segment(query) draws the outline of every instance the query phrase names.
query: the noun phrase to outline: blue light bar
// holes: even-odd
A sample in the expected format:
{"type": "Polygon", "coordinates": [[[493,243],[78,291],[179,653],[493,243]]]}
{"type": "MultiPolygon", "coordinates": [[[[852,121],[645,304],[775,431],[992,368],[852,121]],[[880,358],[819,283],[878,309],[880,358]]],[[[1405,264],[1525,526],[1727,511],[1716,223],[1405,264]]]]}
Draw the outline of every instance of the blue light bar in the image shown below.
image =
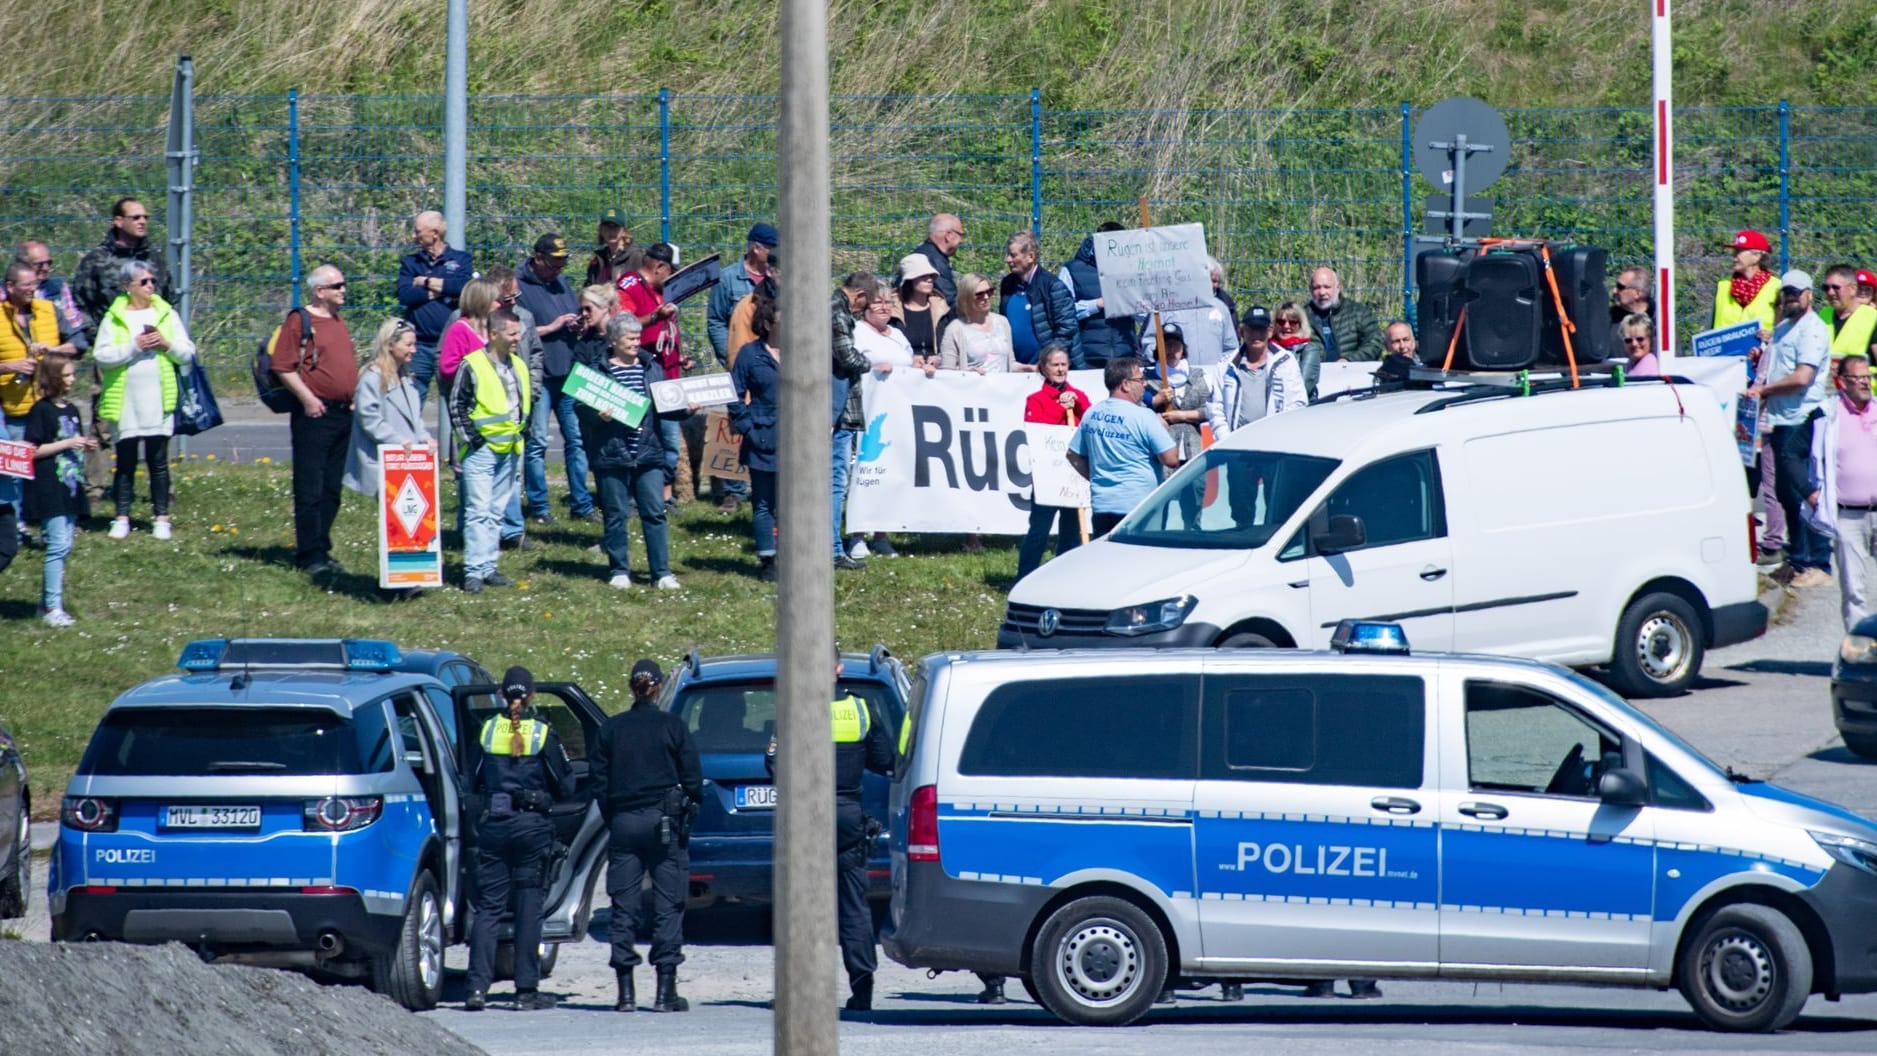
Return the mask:
{"type": "Polygon", "coordinates": [[[358,639],[344,639],[342,643],[347,669],[361,671],[389,671],[395,669],[403,660],[396,644],[388,640],[358,639]]]}
{"type": "Polygon", "coordinates": [[[1405,632],[1399,624],[1375,621],[1343,620],[1337,624],[1330,643],[1332,650],[1343,653],[1364,653],[1408,655],[1410,650],[1405,632]]]}
{"type": "Polygon", "coordinates": [[[186,645],[177,666],[190,671],[213,671],[235,668],[295,668],[383,672],[395,670],[403,663],[401,652],[393,641],[378,639],[343,639],[242,638],[197,640],[186,645]]]}
{"type": "Polygon", "coordinates": [[[176,664],[179,668],[188,671],[213,671],[219,668],[221,658],[227,646],[227,639],[216,638],[191,641],[185,646],[176,664]]]}

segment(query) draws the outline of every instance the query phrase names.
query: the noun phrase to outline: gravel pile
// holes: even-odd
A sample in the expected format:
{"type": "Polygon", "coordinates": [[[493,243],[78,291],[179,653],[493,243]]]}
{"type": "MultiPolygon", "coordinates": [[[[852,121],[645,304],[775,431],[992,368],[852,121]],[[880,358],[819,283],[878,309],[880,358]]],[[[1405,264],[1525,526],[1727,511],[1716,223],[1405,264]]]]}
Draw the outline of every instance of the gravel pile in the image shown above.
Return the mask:
{"type": "Polygon", "coordinates": [[[51,1056],[75,1053],[226,1054],[230,1056],[407,1056],[480,1056],[483,1050],[358,985],[324,986],[296,973],[251,967],[207,965],[181,945],[150,947],[109,943],[52,945],[21,941],[0,941],[0,1050],[11,1056],[51,1056]]]}

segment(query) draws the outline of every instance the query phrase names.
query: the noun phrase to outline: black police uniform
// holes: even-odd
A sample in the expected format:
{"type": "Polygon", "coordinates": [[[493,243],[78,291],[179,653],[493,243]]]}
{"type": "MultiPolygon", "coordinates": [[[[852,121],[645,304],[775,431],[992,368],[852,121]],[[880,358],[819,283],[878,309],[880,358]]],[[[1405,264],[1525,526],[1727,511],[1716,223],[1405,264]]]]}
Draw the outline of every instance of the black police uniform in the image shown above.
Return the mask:
{"type": "Polygon", "coordinates": [[[683,719],[644,699],[602,724],[589,759],[591,785],[609,830],[608,893],[612,901],[610,964],[622,976],[620,1008],[630,1005],[629,973],[642,959],[634,947],[639,925],[643,877],[649,871],[653,887],[650,961],[659,974],[660,993],[656,1007],[665,1011],[667,982],[682,961],[682,924],[688,878],[688,852],[681,837],[683,804],[675,802],[674,789],[694,804],[702,798],[702,777],[698,749],[683,719]]]}
{"type": "Polygon", "coordinates": [[[543,869],[555,837],[547,814],[554,800],[572,797],[574,784],[565,748],[548,724],[532,717],[514,723],[504,714],[486,721],[479,736],[482,753],[475,786],[482,798],[482,813],[476,829],[476,915],[471,929],[468,989],[473,999],[486,992],[492,980],[497,928],[512,896],[514,900],[515,983],[518,996],[535,992],[540,978],[539,957],[545,879],[543,869]],[[522,744],[519,754],[512,747],[517,731],[522,744]]]}

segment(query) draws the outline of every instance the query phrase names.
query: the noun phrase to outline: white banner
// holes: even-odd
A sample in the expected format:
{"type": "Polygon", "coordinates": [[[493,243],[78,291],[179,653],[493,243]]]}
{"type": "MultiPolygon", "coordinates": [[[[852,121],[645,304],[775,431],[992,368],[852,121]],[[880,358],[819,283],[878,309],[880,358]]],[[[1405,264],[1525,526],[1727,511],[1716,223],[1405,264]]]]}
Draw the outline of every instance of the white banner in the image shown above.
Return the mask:
{"type": "Polygon", "coordinates": [[[1095,233],[1094,245],[1103,303],[1103,314],[1109,318],[1122,318],[1159,311],[1164,312],[1209,306],[1213,297],[1203,224],[1186,224],[1095,233]]]}
{"type": "MultiPolygon", "coordinates": [[[[846,514],[847,532],[896,531],[1020,535],[1026,532],[1033,484],[1028,428],[1022,417],[1026,399],[1043,383],[1036,373],[979,375],[945,370],[928,379],[918,371],[897,371],[883,378],[869,372],[863,384],[867,429],[858,438],[846,514]]],[[[1095,403],[1106,397],[1100,371],[1073,371],[1069,382],[1095,403]]]]}

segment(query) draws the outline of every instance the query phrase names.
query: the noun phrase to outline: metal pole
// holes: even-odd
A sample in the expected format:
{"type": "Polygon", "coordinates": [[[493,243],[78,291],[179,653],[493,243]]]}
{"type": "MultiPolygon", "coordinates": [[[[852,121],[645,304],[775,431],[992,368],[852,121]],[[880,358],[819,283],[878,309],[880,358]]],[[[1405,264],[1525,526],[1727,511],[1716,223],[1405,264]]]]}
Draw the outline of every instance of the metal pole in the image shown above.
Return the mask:
{"type": "Polygon", "coordinates": [[[827,6],[820,0],[783,0],[780,22],[782,42],[778,153],[779,220],[789,246],[790,266],[781,273],[781,390],[778,427],[779,577],[776,618],[778,657],[778,793],[774,941],[774,1051],[785,1056],[827,1056],[837,1051],[835,960],[830,945],[835,934],[834,813],[830,705],[833,689],[833,572],[829,556],[831,469],[829,408],[831,400],[829,278],[831,267],[827,6]]]}
{"type": "Polygon", "coordinates": [[[466,188],[468,108],[467,99],[467,51],[468,17],[467,0],[449,0],[447,18],[444,154],[444,198],[443,209],[446,221],[446,239],[453,248],[466,249],[466,188]]]}
{"type": "Polygon", "coordinates": [[[1039,87],[1033,87],[1031,93],[1031,207],[1032,232],[1040,243],[1042,236],[1043,173],[1042,162],[1042,106],[1039,87]]]}
{"type": "Polygon", "coordinates": [[[190,55],[179,55],[176,61],[166,147],[168,178],[166,224],[168,234],[166,258],[170,273],[174,278],[178,309],[186,325],[191,321],[193,301],[192,257],[193,199],[193,174],[198,158],[194,134],[193,93],[193,64],[190,55]]]}
{"type": "Polygon", "coordinates": [[[1468,154],[1468,137],[1463,133],[1453,136],[1453,184],[1451,192],[1452,205],[1449,220],[1451,237],[1457,245],[1464,236],[1465,215],[1466,166],[1468,154]]]}
{"type": "Polygon", "coordinates": [[[670,181],[671,171],[669,90],[661,87],[659,93],[660,193],[660,242],[670,243],[671,235],[671,202],[670,181]]]}
{"type": "Polygon", "coordinates": [[[1403,310],[1402,319],[1412,326],[1415,322],[1413,299],[1413,285],[1414,279],[1413,262],[1414,234],[1412,208],[1413,171],[1411,133],[1411,106],[1405,101],[1400,104],[1400,145],[1401,213],[1403,240],[1402,276],[1403,310]]]}
{"type": "Polygon", "coordinates": [[[1670,0],[1654,0],[1652,35],[1654,113],[1655,121],[1654,226],[1656,282],[1658,301],[1658,359],[1665,361],[1674,357],[1675,301],[1674,273],[1675,229],[1672,148],[1672,52],[1670,0]]]}
{"type": "Polygon", "coordinates": [[[1789,181],[1790,165],[1790,106],[1787,100],[1782,99],[1778,105],[1778,126],[1779,223],[1779,269],[1782,276],[1790,267],[1790,185],[1789,181]]]}
{"type": "Polygon", "coordinates": [[[295,308],[301,307],[301,285],[303,277],[300,183],[301,171],[298,98],[297,88],[288,91],[288,157],[291,305],[295,308]]]}

